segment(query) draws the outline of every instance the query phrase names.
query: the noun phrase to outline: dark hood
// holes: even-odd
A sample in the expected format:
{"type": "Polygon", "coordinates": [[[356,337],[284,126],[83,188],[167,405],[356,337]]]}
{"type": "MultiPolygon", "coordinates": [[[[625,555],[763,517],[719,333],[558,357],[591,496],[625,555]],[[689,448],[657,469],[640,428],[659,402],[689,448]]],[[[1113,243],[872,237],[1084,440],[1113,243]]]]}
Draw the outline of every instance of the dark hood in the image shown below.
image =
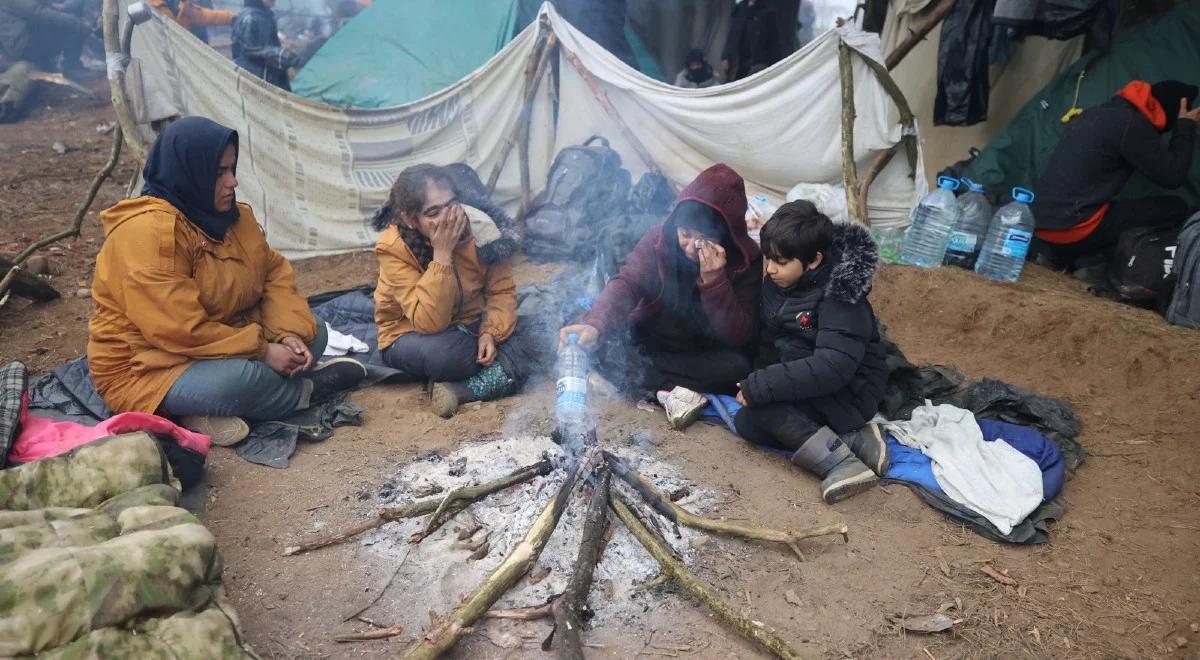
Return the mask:
{"type": "Polygon", "coordinates": [[[747,204],[744,179],[726,164],[716,164],[703,171],[683,189],[662,228],[658,246],[661,250],[671,245],[676,238],[668,235],[674,225],[671,216],[682,201],[691,200],[701,203],[717,211],[724,220],[729,231],[729,239],[739,252],[737,259],[727,254],[728,265],[734,275],[744,272],[756,261],[760,254],[759,248],[748,235],[745,219],[747,204]]]}
{"type": "Polygon", "coordinates": [[[874,275],[878,267],[879,249],[866,227],[858,223],[834,223],[834,235],[828,277],[825,287],[825,296],[830,299],[853,304],[863,299],[871,290],[874,275]]]}

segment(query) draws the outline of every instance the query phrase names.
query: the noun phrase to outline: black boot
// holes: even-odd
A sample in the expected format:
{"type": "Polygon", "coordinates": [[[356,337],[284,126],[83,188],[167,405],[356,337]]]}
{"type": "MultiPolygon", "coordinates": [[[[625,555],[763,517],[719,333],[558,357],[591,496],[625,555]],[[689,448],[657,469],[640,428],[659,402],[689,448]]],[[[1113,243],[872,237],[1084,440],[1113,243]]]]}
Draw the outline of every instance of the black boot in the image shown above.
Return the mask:
{"type": "Polygon", "coordinates": [[[516,385],[499,363],[494,363],[465,381],[451,382],[435,382],[430,391],[432,411],[441,417],[450,418],[456,413],[460,405],[468,402],[493,400],[509,395],[515,391],[516,385]]]}
{"type": "Polygon", "coordinates": [[[809,470],[822,479],[821,492],[823,500],[828,504],[832,504],[869,489],[878,482],[878,478],[869,467],[859,460],[829,427],[821,427],[809,437],[790,457],[793,463],[809,470]]]}
{"type": "Polygon", "coordinates": [[[890,458],[886,438],[886,432],[881,425],[870,422],[859,430],[840,435],[842,441],[852,453],[870,468],[877,476],[884,477],[890,465],[890,458]]]}

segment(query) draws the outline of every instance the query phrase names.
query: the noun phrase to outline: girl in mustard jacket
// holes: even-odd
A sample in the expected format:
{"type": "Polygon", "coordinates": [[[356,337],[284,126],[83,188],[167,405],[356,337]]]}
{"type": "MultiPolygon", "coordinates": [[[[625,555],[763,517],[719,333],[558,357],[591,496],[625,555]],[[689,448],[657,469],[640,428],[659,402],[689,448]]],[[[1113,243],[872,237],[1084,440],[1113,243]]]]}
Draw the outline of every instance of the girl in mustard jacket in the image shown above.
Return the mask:
{"type": "Polygon", "coordinates": [[[379,345],[386,363],[416,379],[435,381],[430,393],[434,412],[445,418],[453,415],[462,402],[496,399],[512,393],[531,373],[552,342],[538,342],[517,317],[517,296],[510,263],[504,259],[490,264],[481,259],[472,236],[467,210],[459,203],[451,175],[443,168],[425,163],[403,170],[393,185],[387,203],[375,214],[374,226],[382,232],[374,249],[379,261],[379,277],[374,296],[379,345]]]}
{"type": "Polygon", "coordinates": [[[317,321],[296,289],[290,263],[268,245],[250,207],[235,200],[238,133],[202,117],[185,117],[169,125],[156,140],[144,169],[145,186],[140,197],[122,201],[100,214],[106,238],[97,259],[92,291],[94,310],[89,323],[88,365],[99,392],[115,412],[135,411],[173,415],[186,427],[212,436],[216,444],[233,444],[249,433],[246,421],[280,419],[335,390],[356,386],[366,375],[365,367],[351,359],[332,360],[313,368],[326,343],[324,322],[317,321]]]}

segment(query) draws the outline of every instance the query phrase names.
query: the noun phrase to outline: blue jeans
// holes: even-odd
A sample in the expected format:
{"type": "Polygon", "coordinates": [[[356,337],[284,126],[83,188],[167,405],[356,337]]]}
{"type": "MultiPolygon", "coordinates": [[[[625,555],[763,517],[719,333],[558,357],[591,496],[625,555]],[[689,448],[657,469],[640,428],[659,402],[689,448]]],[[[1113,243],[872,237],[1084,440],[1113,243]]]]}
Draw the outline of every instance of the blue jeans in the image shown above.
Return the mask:
{"type": "MultiPolygon", "coordinates": [[[[383,361],[389,366],[402,371],[417,379],[449,382],[466,380],[483,369],[477,363],[479,322],[468,326],[456,325],[442,332],[427,334],[412,332],[402,335],[382,351],[383,361]]],[[[518,321],[515,331],[507,340],[497,346],[496,364],[500,364],[509,378],[520,385],[532,374],[547,370],[553,363],[558,332],[546,332],[533,322],[522,317],[518,321]]]]}
{"type": "MultiPolygon", "coordinates": [[[[161,407],[167,414],[174,416],[200,415],[240,417],[249,421],[266,421],[284,418],[294,411],[307,408],[312,390],[312,382],[299,376],[290,378],[280,375],[263,361],[239,358],[197,360],[177,380],[168,392],[161,407]]],[[[328,338],[325,322],[317,318],[317,335],[309,346],[315,361],[323,354],[328,338]]]]}

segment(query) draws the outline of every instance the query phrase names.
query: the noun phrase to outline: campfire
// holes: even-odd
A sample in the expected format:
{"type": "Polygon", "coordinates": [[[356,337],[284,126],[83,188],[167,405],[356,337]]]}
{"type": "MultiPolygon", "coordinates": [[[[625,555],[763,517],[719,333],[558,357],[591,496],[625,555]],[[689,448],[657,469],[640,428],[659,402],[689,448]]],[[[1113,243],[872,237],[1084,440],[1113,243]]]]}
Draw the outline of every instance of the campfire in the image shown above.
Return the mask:
{"type": "MultiPolygon", "coordinates": [[[[732,524],[693,513],[683,506],[704,511],[717,503],[713,492],[688,485],[671,467],[642,454],[635,442],[604,448],[593,435],[584,442],[555,443],[545,437],[513,437],[471,444],[449,457],[435,455],[410,464],[380,495],[384,504],[374,518],[296,546],[285,548],[285,557],[343,542],[396,521],[407,535],[377,534],[369,540],[383,554],[399,558],[392,581],[415,552],[419,554],[413,575],[427,576],[437,571],[434,562],[443,562],[450,614],[436,616],[405,657],[431,659],[447,651],[482,618],[553,619],[553,628],[541,647],[565,658],[582,658],[581,623],[594,615],[586,601],[602,557],[608,556],[608,564],[630,564],[616,587],[613,579],[603,580],[610,595],[615,588],[626,600],[659,584],[672,581],[715,613],[721,620],[777,657],[795,658],[800,655],[765,625],[742,616],[685,566],[697,536],[712,533],[777,544],[802,562],[801,540],[824,535],[849,534],[846,525],[833,524],[792,532],[732,524]],[[491,609],[503,596],[519,590],[522,598],[537,605],[514,609],[491,609]],[[464,563],[477,566],[494,551],[508,552],[490,573],[461,569],[464,563]],[[530,462],[498,478],[480,478],[505,467],[499,458],[530,462]],[[444,524],[454,520],[453,530],[427,542],[444,524]],[[553,568],[538,560],[550,544],[553,568]],[[489,496],[516,491],[508,503],[489,496]],[[644,546],[654,564],[639,556],[636,545],[644,546]],[[421,551],[421,544],[437,542],[437,550],[421,551]],[[568,523],[560,524],[570,507],[582,515],[567,515],[568,523]],[[614,515],[628,535],[609,522],[614,515]],[[459,598],[456,594],[473,589],[469,595],[459,598]],[[546,577],[554,568],[558,579],[546,577]],[[397,506],[396,500],[413,499],[397,506]]],[[[403,627],[398,625],[362,633],[364,639],[402,634],[403,627]]]]}

